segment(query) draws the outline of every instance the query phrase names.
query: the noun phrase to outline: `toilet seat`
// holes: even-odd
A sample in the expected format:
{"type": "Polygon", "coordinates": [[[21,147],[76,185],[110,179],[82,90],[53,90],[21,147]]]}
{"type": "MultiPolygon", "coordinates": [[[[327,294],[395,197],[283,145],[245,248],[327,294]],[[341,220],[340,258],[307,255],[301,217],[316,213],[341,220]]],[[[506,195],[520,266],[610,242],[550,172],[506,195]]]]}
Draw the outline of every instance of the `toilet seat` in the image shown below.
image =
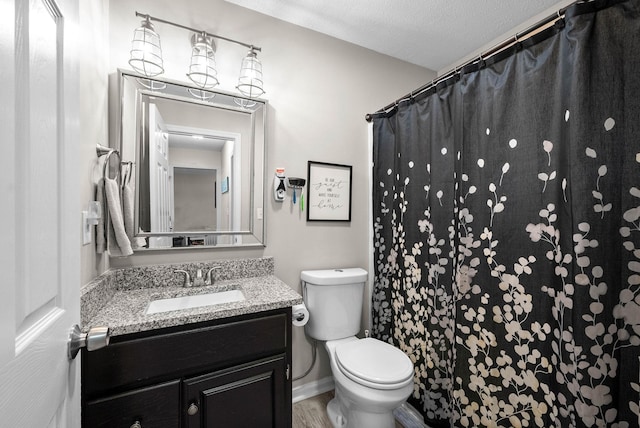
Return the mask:
{"type": "Polygon", "coordinates": [[[378,389],[397,389],[413,381],[413,364],[406,354],[389,344],[372,338],[359,339],[340,344],[335,348],[336,364],[343,374],[353,381],[365,386],[378,389]]]}

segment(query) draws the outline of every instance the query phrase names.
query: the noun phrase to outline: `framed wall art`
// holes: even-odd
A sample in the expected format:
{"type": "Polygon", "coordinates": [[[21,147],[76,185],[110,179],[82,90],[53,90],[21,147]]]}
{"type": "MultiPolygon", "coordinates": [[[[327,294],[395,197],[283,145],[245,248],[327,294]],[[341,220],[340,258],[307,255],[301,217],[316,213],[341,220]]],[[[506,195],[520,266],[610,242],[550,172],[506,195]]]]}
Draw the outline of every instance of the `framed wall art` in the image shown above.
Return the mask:
{"type": "Polygon", "coordinates": [[[351,221],[352,179],[352,166],[312,161],[308,161],[308,166],[307,183],[308,188],[307,205],[307,221],[351,221]]]}

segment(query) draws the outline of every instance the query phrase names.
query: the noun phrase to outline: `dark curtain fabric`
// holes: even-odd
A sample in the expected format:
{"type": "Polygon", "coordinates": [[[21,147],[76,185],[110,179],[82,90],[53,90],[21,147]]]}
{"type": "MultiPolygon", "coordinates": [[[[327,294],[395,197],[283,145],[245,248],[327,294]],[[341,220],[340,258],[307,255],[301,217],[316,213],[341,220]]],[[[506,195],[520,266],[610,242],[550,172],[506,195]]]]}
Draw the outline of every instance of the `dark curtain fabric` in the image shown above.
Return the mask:
{"type": "Polygon", "coordinates": [[[474,427],[639,427],[640,391],[640,0],[579,4],[569,9],[564,21],[489,63],[467,70],[419,98],[399,104],[391,113],[374,115],[373,201],[375,275],[373,301],[373,334],[405,351],[415,364],[415,390],[410,400],[433,426],[474,427]]]}

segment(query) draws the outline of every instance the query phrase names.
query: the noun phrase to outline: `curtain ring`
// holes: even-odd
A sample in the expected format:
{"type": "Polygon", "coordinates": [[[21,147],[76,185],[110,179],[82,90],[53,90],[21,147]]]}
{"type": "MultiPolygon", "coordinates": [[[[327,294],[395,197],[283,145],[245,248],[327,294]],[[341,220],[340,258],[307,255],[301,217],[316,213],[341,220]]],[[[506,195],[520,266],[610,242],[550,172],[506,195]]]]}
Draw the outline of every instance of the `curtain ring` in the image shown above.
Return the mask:
{"type": "Polygon", "coordinates": [[[557,18],[554,22],[553,24],[556,28],[560,29],[564,28],[565,24],[565,16],[567,15],[562,15],[561,12],[561,10],[558,10],[557,13],[557,18]]]}
{"type": "Polygon", "coordinates": [[[515,41],[514,40],[514,45],[516,52],[521,51],[523,47],[521,42],[520,42],[518,38],[518,34],[516,33],[514,37],[515,41]]]}

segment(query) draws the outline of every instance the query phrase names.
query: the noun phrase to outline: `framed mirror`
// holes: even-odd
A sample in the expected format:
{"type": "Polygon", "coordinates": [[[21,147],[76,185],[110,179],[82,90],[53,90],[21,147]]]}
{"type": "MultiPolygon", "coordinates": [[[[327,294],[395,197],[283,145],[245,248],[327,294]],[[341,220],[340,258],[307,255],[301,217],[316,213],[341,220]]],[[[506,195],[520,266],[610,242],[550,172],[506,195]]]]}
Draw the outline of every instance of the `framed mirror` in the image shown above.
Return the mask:
{"type": "Polygon", "coordinates": [[[121,152],[123,164],[122,185],[131,187],[134,195],[135,251],[195,248],[221,248],[264,245],[264,198],[267,102],[218,91],[200,89],[183,83],[147,78],[128,71],[119,70],[117,75],[118,101],[116,146],[121,152]]]}

